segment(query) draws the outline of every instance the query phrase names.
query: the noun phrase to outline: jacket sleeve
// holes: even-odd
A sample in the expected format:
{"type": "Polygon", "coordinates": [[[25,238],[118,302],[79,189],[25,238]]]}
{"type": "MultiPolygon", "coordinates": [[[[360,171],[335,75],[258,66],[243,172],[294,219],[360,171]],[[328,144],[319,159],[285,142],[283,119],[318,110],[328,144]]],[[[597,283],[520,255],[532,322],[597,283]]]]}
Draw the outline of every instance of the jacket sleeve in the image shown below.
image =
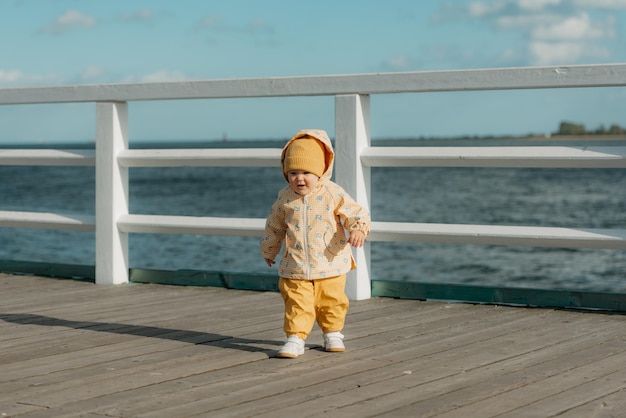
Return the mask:
{"type": "Polygon", "coordinates": [[[260,240],[261,253],[264,258],[274,260],[280,251],[284,239],[286,234],[287,227],[284,218],[284,212],[278,199],[273,205],[267,218],[265,226],[265,236],[260,240]]]}
{"type": "Polygon", "coordinates": [[[336,185],[338,200],[338,205],[336,209],[336,213],[344,226],[349,231],[358,230],[363,232],[367,236],[369,236],[371,220],[368,211],[359,204],[347,193],[343,190],[340,186],[336,185]]]}

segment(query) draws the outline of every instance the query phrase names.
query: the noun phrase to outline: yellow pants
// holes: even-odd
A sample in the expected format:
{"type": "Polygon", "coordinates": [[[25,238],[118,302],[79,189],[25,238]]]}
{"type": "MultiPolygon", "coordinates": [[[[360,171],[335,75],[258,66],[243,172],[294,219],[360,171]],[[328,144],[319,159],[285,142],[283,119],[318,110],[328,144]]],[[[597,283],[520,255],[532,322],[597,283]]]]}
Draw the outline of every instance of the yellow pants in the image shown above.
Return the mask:
{"type": "Polygon", "coordinates": [[[343,329],[349,306],[349,300],[345,293],[346,275],[343,275],[324,279],[306,280],[279,278],[279,290],[285,304],[284,323],[284,330],[287,336],[296,335],[302,339],[306,339],[316,320],[323,333],[339,331],[343,329]]]}

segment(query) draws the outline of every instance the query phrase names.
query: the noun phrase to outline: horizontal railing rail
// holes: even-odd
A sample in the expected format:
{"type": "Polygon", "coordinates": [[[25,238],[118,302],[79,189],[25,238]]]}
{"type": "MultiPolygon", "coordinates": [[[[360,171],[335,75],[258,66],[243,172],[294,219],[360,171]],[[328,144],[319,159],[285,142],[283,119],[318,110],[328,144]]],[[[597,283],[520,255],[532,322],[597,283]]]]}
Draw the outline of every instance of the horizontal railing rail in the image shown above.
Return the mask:
{"type": "MultiPolygon", "coordinates": [[[[368,209],[370,204],[370,170],[374,167],[499,167],[560,168],[626,168],[626,146],[581,147],[553,146],[453,147],[373,147],[369,134],[369,96],[375,94],[589,87],[626,87],[626,64],[444,71],[427,72],[193,81],[161,83],[121,84],[0,89],[0,105],[89,102],[96,102],[96,150],[0,149],[0,165],[96,166],[96,214],[92,216],[56,213],[0,211],[0,227],[65,229],[96,232],[96,283],[115,283],[128,282],[128,233],[200,234],[257,237],[263,233],[264,219],[149,215],[130,214],[128,208],[128,169],[134,167],[182,167],[186,166],[243,167],[279,167],[280,149],[253,148],[217,149],[128,149],[127,101],[176,100],[300,96],[335,96],[335,147],[337,152],[336,181],[368,209]]],[[[370,241],[392,241],[605,249],[626,249],[626,229],[589,229],[518,226],[440,224],[396,222],[380,222],[373,219],[370,241]]],[[[355,252],[358,264],[367,266],[358,270],[346,290],[352,299],[367,299],[371,293],[369,244],[355,252]]]]}
{"type": "MultiPolygon", "coordinates": [[[[586,147],[544,146],[468,147],[379,147],[364,148],[360,156],[361,162],[370,167],[506,167],[529,168],[626,168],[626,147],[620,146],[586,147]]],[[[234,149],[151,149],[127,150],[120,152],[117,159],[123,167],[163,167],[202,166],[223,167],[227,166],[268,167],[279,166],[280,149],[256,148],[238,148],[234,149]]],[[[95,166],[95,151],[79,149],[75,150],[33,149],[0,149],[0,165],[51,166],[95,166]]]]}
{"type": "Polygon", "coordinates": [[[149,150],[126,150],[121,152],[118,157],[118,162],[125,167],[178,167],[183,166],[246,167],[280,166],[280,149],[249,148],[245,149],[238,148],[236,149],[177,149],[163,150],[159,149],[149,150]]]}
{"type": "Polygon", "coordinates": [[[73,230],[82,231],[95,231],[95,216],[89,215],[68,214],[43,212],[9,211],[0,211],[0,227],[30,228],[41,229],[73,230]]]}
{"type": "MultiPolygon", "coordinates": [[[[373,242],[389,241],[400,242],[419,242],[542,247],[604,249],[626,250],[626,229],[573,228],[522,226],[509,226],[466,224],[414,223],[402,222],[381,222],[373,221],[371,235],[368,239],[373,242]]],[[[261,237],[264,232],[264,219],[256,218],[234,218],[128,214],[120,217],[116,223],[120,231],[127,233],[182,234],[236,236],[261,237]]],[[[13,227],[87,231],[95,231],[95,217],[87,215],[65,215],[56,213],[0,211],[0,227],[13,227]]]]}
{"type": "Polygon", "coordinates": [[[510,146],[508,147],[371,147],[363,150],[361,154],[361,162],[371,167],[467,167],[532,168],[626,168],[626,147],[615,146],[578,148],[561,146],[510,146]]]}
{"type": "Polygon", "coordinates": [[[95,166],[95,150],[79,150],[31,149],[0,149],[0,165],[38,166],[95,166]]]}
{"type": "Polygon", "coordinates": [[[626,64],[606,64],[602,65],[582,65],[551,67],[532,67],[393,73],[261,78],[204,80],[155,83],[138,83],[20,88],[0,90],[0,104],[29,104],[95,102],[117,102],[167,100],[277,97],[298,96],[328,96],[348,94],[373,95],[380,94],[502,90],[597,87],[615,87],[624,86],[626,77],[626,64]]]}

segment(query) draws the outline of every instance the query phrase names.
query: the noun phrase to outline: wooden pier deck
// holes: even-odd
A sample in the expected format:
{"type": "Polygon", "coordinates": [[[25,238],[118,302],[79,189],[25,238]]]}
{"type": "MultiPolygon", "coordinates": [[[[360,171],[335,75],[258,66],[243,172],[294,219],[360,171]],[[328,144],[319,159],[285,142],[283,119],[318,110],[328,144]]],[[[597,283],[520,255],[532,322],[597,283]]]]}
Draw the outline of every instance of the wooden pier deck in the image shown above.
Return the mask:
{"type": "Polygon", "coordinates": [[[99,287],[89,282],[0,274],[0,417],[330,417],[626,417],[626,316],[617,314],[378,298],[353,302],[345,329],[347,353],[326,353],[320,349],[321,334],[317,326],[307,342],[309,350],[293,361],[274,357],[282,341],[282,301],[277,293],[143,284],[99,287]]]}

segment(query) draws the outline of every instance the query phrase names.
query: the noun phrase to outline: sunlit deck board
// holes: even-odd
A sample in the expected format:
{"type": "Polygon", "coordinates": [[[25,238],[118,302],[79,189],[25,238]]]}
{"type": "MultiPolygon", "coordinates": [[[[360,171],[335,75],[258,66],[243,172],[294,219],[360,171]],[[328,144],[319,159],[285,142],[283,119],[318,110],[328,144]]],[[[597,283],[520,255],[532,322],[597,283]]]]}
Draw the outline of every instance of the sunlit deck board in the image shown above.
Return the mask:
{"type": "Polygon", "coordinates": [[[562,412],[568,417],[623,411],[626,388],[626,316],[594,312],[566,311],[376,298],[352,303],[345,331],[348,351],[339,355],[319,350],[321,335],[317,327],[309,339],[306,354],[292,361],[273,357],[282,342],[282,303],[277,293],[227,290],[221,288],[144,285],[98,286],[85,282],[0,274],[0,415],[29,417],[252,416],[321,416],[329,413],[344,417],[390,416],[431,417],[548,416],[562,412]]]}

